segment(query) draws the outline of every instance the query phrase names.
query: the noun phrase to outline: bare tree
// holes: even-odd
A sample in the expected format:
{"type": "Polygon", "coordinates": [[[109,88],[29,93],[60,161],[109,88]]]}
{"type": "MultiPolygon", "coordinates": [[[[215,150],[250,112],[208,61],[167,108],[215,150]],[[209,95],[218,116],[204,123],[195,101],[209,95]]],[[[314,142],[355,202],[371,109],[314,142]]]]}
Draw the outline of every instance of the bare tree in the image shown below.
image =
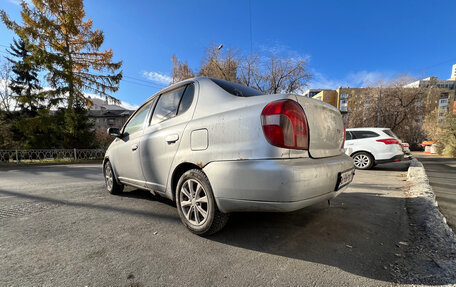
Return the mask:
{"type": "Polygon", "coordinates": [[[260,70],[260,57],[256,54],[250,54],[240,60],[240,64],[238,72],[238,79],[239,83],[243,84],[250,87],[254,87],[260,84],[260,79],[262,78],[260,70]]]}
{"type": "Polygon", "coordinates": [[[307,63],[305,59],[287,58],[281,57],[277,55],[273,55],[267,59],[264,72],[262,78],[263,85],[256,87],[266,93],[272,94],[281,93],[292,93],[302,89],[311,78],[310,74],[307,70],[307,63]]]}
{"type": "Polygon", "coordinates": [[[420,142],[424,137],[423,125],[424,121],[427,90],[424,88],[405,88],[404,85],[410,82],[409,78],[400,76],[390,82],[383,85],[378,84],[366,89],[365,94],[361,100],[361,108],[349,113],[349,127],[376,126],[385,127],[391,128],[400,138],[412,144],[420,142]]]}
{"type": "Polygon", "coordinates": [[[194,77],[194,73],[189,66],[187,62],[181,62],[177,56],[173,55],[171,59],[173,63],[172,70],[172,80],[171,84],[176,83],[183,80],[194,77]]]}
{"type": "Polygon", "coordinates": [[[16,98],[12,94],[9,85],[11,83],[12,75],[12,64],[9,62],[0,60],[0,111],[9,111],[16,110],[17,106],[17,102],[16,98]]]}
{"type": "MultiPolygon", "coordinates": [[[[222,46],[211,45],[208,49],[205,57],[202,62],[198,75],[222,79],[243,84],[250,87],[256,88],[266,94],[287,93],[292,93],[301,92],[311,78],[311,74],[309,73],[306,60],[302,58],[292,58],[282,57],[276,54],[265,56],[260,56],[256,54],[250,54],[246,56],[239,56],[240,53],[231,49],[222,50],[222,46]]],[[[173,64],[172,73],[173,83],[193,76],[193,73],[187,63],[183,63],[175,56],[172,57],[173,64]]]]}

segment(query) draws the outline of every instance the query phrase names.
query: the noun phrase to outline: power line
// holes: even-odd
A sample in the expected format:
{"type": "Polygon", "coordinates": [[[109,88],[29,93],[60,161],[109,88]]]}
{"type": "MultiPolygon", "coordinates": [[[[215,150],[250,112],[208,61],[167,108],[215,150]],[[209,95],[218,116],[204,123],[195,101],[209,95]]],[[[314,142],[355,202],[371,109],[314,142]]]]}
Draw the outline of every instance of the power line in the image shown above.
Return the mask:
{"type": "Polygon", "coordinates": [[[124,78],[128,78],[136,81],[143,82],[149,84],[153,86],[156,86],[157,88],[161,88],[166,85],[163,84],[163,85],[158,84],[150,80],[137,78],[127,75],[123,75],[124,78]]]}
{"type": "Polygon", "coordinates": [[[122,79],[122,81],[128,83],[142,86],[158,89],[163,89],[158,87],[145,84],[132,81],[124,79],[122,79]]]}
{"type": "Polygon", "coordinates": [[[249,16],[250,32],[250,53],[252,53],[253,49],[252,30],[252,14],[251,9],[252,11],[251,6],[251,0],[249,0],[249,16]]]}
{"type": "Polygon", "coordinates": [[[456,59],[456,58],[451,58],[453,59],[449,59],[442,62],[440,62],[436,64],[431,65],[424,68],[423,69],[423,70],[427,70],[431,68],[433,68],[437,66],[439,66],[443,64],[445,64],[449,62],[455,61],[456,59]]]}

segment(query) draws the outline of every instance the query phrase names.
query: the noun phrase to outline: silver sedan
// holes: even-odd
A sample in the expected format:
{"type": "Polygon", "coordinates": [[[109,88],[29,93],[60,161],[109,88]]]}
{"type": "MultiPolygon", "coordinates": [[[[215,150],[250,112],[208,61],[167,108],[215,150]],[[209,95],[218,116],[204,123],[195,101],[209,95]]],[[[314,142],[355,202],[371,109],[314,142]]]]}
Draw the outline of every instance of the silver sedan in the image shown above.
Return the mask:
{"type": "Polygon", "coordinates": [[[188,229],[199,235],[208,235],[223,229],[231,212],[248,211],[256,212],[263,211],[285,212],[297,210],[315,203],[333,198],[343,191],[352,180],[354,173],[353,160],[343,152],[345,128],[338,110],[320,101],[293,94],[265,95],[254,89],[218,79],[204,78],[194,78],[170,86],[150,98],[131,116],[122,129],[110,128],[107,133],[116,137],[106,152],[103,166],[107,189],[114,194],[122,193],[124,184],[146,190],[175,201],[180,219],[188,229]]]}

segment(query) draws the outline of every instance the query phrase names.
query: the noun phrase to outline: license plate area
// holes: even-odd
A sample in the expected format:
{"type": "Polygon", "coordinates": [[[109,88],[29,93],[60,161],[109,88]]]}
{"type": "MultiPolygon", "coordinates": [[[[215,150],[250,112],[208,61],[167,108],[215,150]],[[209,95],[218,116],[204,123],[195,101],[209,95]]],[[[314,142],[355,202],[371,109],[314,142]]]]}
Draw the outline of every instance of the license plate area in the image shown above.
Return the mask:
{"type": "Polygon", "coordinates": [[[337,191],[344,187],[345,186],[351,183],[354,177],[355,171],[354,167],[353,169],[351,169],[341,172],[338,173],[338,177],[336,186],[335,191],[337,191]]]}

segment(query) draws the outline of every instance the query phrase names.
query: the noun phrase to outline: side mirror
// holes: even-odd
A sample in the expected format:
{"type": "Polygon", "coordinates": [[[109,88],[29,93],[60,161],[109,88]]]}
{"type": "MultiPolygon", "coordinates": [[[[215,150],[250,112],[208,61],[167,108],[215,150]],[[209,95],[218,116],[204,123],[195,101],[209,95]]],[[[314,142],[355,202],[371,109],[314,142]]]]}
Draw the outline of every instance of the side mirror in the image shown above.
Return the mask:
{"type": "Polygon", "coordinates": [[[108,135],[116,137],[121,138],[122,136],[119,129],[117,128],[108,128],[107,131],[108,135]]]}

